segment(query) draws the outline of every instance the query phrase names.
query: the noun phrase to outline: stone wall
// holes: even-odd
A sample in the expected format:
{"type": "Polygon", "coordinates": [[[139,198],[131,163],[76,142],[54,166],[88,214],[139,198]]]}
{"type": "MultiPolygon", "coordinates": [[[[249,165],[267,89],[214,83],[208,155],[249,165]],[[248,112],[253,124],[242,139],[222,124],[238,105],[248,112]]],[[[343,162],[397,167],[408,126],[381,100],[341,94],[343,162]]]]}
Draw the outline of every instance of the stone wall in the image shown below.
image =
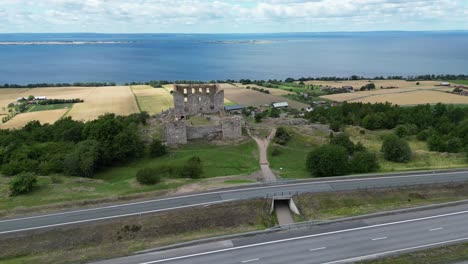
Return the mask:
{"type": "Polygon", "coordinates": [[[175,84],[173,92],[175,113],[177,118],[181,118],[189,115],[217,113],[224,110],[224,91],[219,90],[217,85],[208,84],[204,85],[196,84],[185,85],[175,84]]]}
{"type": "Polygon", "coordinates": [[[222,127],[223,139],[236,139],[241,137],[242,135],[242,119],[237,116],[233,116],[235,117],[224,118],[222,121],[222,127]]]}
{"type": "Polygon", "coordinates": [[[223,136],[222,129],[221,125],[213,125],[211,126],[199,126],[193,127],[191,126],[187,126],[186,131],[187,129],[187,138],[188,140],[199,139],[206,139],[211,140],[218,139],[222,139],[223,136]]]}
{"type": "Polygon", "coordinates": [[[167,123],[166,126],[166,140],[168,145],[187,144],[187,132],[186,125],[184,121],[174,121],[176,122],[167,123]]]}

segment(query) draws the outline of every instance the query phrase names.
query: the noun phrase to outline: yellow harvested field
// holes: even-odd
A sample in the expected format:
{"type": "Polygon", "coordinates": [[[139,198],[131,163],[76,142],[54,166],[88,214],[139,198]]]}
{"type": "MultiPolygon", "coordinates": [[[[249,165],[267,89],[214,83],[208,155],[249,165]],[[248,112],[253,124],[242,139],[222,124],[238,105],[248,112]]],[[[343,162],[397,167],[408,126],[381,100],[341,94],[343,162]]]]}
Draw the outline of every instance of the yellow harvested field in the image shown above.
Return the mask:
{"type": "Polygon", "coordinates": [[[65,109],[58,109],[60,110],[55,110],[35,112],[24,113],[16,115],[15,117],[6,123],[0,125],[0,129],[16,129],[25,126],[28,122],[36,120],[40,121],[41,124],[45,124],[47,123],[52,124],[59,119],[69,110],[65,109]]]}
{"type": "Polygon", "coordinates": [[[132,86],[131,88],[137,99],[142,112],[145,111],[152,115],[160,113],[163,111],[167,110],[173,106],[173,98],[171,94],[166,89],[160,88],[154,88],[150,86],[142,85],[137,86],[132,86]]]}
{"type": "Polygon", "coordinates": [[[247,106],[257,106],[266,104],[270,104],[274,102],[288,102],[290,107],[299,109],[308,107],[307,104],[302,103],[279,96],[277,96],[256,91],[238,87],[230,84],[220,84],[221,88],[225,91],[225,97],[231,101],[240,104],[247,106]]]}
{"type": "Polygon", "coordinates": [[[21,95],[27,97],[28,95],[41,96],[45,96],[49,99],[73,99],[78,98],[86,100],[89,95],[92,94],[95,89],[105,88],[103,87],[53,87],[49,88],[35,88],[31,89],[21,95]]]}
{"type": "Polygon", "coordinates": [[[340,87],[349,85],[355,87],[353,88],[358,89],[365,85],[370,83],[374,83],[379,90],[382,87],[386,88],[387,87],[409,88],[428,89],[437,87],[441,82],[436,81],[419,81],[420,85],[416,85],[417,82],[412,81],[398,80],[359,80],[355,81],[349,80],[347,81],[306,81],[305,83],[309,85],[316,85],[340,87]]]}
{"type": "Polygon", "coordinates": [[[22,88],[1,88],[0,91],[0,113],[3,114],[3,107],[7,107],[10,103],[16,102],[17,97],[23,97],[25,96],[25,92],[29,90],[30,89],[22,88]]]}
{"type": "Polygon", "coordinates": [[[113,113],[117,115],[128,115],[134,113],[138,113],[139,111],[135,98],[129,86],[113,86],[111,87],[102,87],[92,88],[90,94],[84,98],[84,103],[75,104],[67,116],[71,116],[73,119],[86,121],[93,120],[106,113],[113,113]]]}
{"type": "Polygon", "coordinates": [[[351,102],[374,103],[383,103],[388,102],[393,104],[404,105],[427,104],[427,103],[432,104],[440,103],[449,104],[468,104],[468,97],[437,91],[428,90],[426,91],[418,91],[403,93],[377,95],[354,100],[351,102]]]}

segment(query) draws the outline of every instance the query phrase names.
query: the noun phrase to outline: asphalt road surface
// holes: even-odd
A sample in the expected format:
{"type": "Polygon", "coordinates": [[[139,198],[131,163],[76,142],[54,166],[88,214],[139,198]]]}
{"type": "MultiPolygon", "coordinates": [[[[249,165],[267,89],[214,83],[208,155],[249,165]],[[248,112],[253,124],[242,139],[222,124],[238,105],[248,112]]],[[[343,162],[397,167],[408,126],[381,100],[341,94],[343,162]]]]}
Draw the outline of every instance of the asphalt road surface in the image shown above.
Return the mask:
{"type": "Polygon", "coordinates": [[[370,176],[359,178],[345,178],[347,179],[332,178],[316,181],[284,183],[276,183],[262,186],[248,187],[231,190],[216,191],[175,197],[171,197],[154,200],[109,206],[73,211],[68,211],[50,214],[11,219],[6,219],[0,220],[0,235],[18,232],[87,222],[110,219],[128,216],[159,212],[181,208],[213,204],[236,200],[264,197],[280,196],[299,193],[312,193],[354,190],[368,188],[391,187],[426,184],[430,184],[454,182],[463,182],[468,181],[468,171],[457,171],[453,172],[424,173],[418,174],[409,173],[403,175],[385,176],[370,176]]]}
{"type": "Polygon", "coordinates": [[[209,244],[136,255],[128,257],[99,262],[95,264],[153,264],[157,263],[178,264],[204,264],[208,263],[225,264],[240,264],[244,263],[261,264],[289,263],[302,264],[324,263],[328,264],[357,262],[368,259],[389,255],[468,241],[468,204],[449,208],[434,209],[423,212],[415,212],[385,217],[379,217],[346,223],[338,223],[333,226],[320,226],[304,230],[264,235],[260,237],[250,237],[224,241],[209,244]]]}

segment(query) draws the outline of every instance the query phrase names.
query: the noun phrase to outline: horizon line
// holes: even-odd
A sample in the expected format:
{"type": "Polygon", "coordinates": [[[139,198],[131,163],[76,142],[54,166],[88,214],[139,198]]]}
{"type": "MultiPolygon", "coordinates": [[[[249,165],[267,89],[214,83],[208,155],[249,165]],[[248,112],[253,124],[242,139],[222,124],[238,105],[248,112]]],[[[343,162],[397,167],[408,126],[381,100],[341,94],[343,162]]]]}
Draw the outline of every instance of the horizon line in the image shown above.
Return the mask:
{"type": "Polygon", "coordinates": [[[448,30],[379,30],[357,31],[291,31],[269,32],[209,32],[192,32],[194,33],[186,32],[0,32],[0,35],[15,34],[101,34],[105,35],[116,34],[126,34],[130,35],[135,34],[168,34],[199,35],[219,35],[226,34],[224,35],[245,34],[316,34],[339,33],[399,33],[406,33],[441,32],[468,32],[468,29],[450,29],[448,30]]]}

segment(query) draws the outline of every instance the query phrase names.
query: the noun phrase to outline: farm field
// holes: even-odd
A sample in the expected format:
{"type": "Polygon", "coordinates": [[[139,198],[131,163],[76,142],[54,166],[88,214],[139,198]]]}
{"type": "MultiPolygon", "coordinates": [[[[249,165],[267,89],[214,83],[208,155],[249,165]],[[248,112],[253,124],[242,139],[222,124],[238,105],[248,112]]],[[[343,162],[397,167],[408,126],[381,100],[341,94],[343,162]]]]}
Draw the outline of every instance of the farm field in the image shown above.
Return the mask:
{"type": "Polygon", "coordinates": [[[75,104],[75,105],[67,115],[76,120],[82,120],[87,121],[95,119],[100,116],[107,113],[113,113],[117,115],[127,115],[139,112],[138,106],[135,100],[135,98],[129,86],[114,86],[112,87],[101,87],[93,89],[91,93],[84,99],[84,103],[75,104]]]}
{"type": "Polygon", "coordinates": [[[424,89],[418,88],[384,89],[379,89],[371,91],[367,91],[351,93],[346,93],[321,96],[323,98],[335,101],[342,102],[346,101],[350,102],[377,103],[386,102],[402,105],[424,104],[428,103],[433,104],[437,103],[456,104],[464,104],[468,103],[468,97],[451,94],[446,92],[450,92],[454,89],[452,88],[437,87],[439,88],[428,88],[424,89]]]}
{"type": "Polygon", "coordinates": [[[3,106],[4,107],[6,108],[8,104],[15,102],[18,97],[28,96],[24,94],[30,89],[22,88],[4,88],[0,89],[0,114],[4,114],[3,106]]]}
{"type": "Polygon", "coordinates": [[[382,87],[397,87],[400,89],[408,88],[429,89],[434,88],[441,83],[439,81],[420,81],[418,86],[416,81],[394,80],[354,80],[356,81],[350,80],[346,81],[306,81],[305,84],[310,85],[334,86],[339,87],[345,86],[349,85],[355,87],[353,88],[358,89],[365,85],[370,83],[374,83],[379,90],[382,87]]]}
{"type": "Polygon", "coordinates": [[[233,102],[247,106],[257,106],[265,104],[270,104],[274,102],[284,102],[284,101],[288,102],[291,107],[299,109],[308,107],[308,105],[306,104],[289,99],[280,96],[276,96],[271,94],[266,94],[261,92],[238,87],[230,84],[221,84],[221,88],[225,90],[225,97],[229,100],[233,102]]]}
{"type": "Polygon", "coordinates": [[[142,85],[135,86],[131,86],[132,91],[135,95],[138,105],[141,111],[145,111],[152,115],[160,113],[172,107],[173,107],[173,98],[171,94],[166,89],[160,88],[154,88],[150,86],[142,85]]]}
{"type": "Polygon", "coordinates": [[[53,123],[65,115],[68,109],[59,109],[57,110],[43,111],[23,113],[15,116],[14,118],[7,122],[0,125],[0,129],[15,129],[20,128],[26,125],[29,121],[39,120],[42,124],[49,123],[49,124],[53,123]]]}
{"type": "Polygon", "coordinates": [[[255,87],[255,88],[267,90],[269,91],[271,95],[277,96],[281,96],[285,95],[292,94],[292,92],[281,89],[272,88],[268,88],[260,86],[253,84],[247,85],[243,85],[239,83],[236,83],[235,86],[245,89],[247,86],[251,87],[255,87]]]}
{"type": "Polygon", "coordinates": [[[72,108],[74,104],[72,103],[63,103],[65,104],[61,104],[43,105],[33,105],[26,111],[29,112],[48,111],[52,110],[65,109],[70,109],[72,108]]]}

